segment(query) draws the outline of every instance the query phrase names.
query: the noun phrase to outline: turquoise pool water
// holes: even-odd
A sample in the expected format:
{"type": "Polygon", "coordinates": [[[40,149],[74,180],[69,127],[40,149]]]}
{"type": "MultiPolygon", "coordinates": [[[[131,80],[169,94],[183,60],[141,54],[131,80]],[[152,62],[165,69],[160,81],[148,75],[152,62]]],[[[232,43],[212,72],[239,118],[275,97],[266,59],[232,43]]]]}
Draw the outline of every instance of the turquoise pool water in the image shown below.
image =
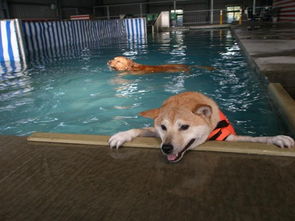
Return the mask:
{"type": "Polygon", "coordinates": [[[212,30],[208,31],[198,31],[166,33],[136,42],[114,39],[84,48],[62,57],[34,61],[25,71],[13,71],[5,70],[0,76],[0,134],[27,135],[37,131],[42,132],[54,132],[110,135],[118,131],[152,125],[152,120],[140,117],[136,114],[144,110],[160,106],[163,100],[174,94],[186,91],[199,91],[215,99],[240,134],[263,135],[288,134],[286,127],[275,110],[267,94],[265,84],[250,68],[241,50],[229,30],[212,30]],[[123,55],[135,60],[140,63],[151,64],[160,64],[175,63],[212,66],[217,69],[212,72],[196,68],[188,73],[167,73],[119,77],[117,72],[110,70],[107,66],[107,61],[118,55],[123,55]]]}

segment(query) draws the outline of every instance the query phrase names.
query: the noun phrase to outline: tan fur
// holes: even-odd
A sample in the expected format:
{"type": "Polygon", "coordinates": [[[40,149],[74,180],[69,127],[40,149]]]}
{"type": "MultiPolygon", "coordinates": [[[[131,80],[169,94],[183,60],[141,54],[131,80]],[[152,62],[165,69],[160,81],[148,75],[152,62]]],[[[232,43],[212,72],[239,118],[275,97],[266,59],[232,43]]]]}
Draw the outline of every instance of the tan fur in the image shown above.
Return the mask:
{"type": "Polygon", "coordinates": [[[118,56],[108,62],[109,67],[113,68],[115,70],[123,72],[127,72],[133,74],[142,74],[160,72],[186,72],[188,71],[193,67],[203,68],[208,70],[212,70],[215,68],[204,66],[192,66],[181,64],[175,64],[155,65],[146,65],[137,63],[132,60],[127,58],[123,56],[118,56]]]}
{"type": "Polygon", "coordinates": [[[171,123],[178,119],[182,119],[184,122],[188,122],[196,125],[206,124],[213,130],[216,126],[219,120],[219,109],[217,105],[213,100],[206,96],[200,93],[194,92],[186,92],[173,96],[164,101],[161,107],[159,108],[146,111],[140,113],[141,116],[154,119],[157,117],[155,121],[156,124],[160,122],[162,118],[167,118],[171,123]],[[210,118],[206,118],[200,115],[196,115],[195,113],[201,106],[208,106],[212,108],[212,114],[210,118]]]}
{"type": "MultiPolygon", "coordinates": [[[[109,139],[109,146],[118,148],[126,142],[130,141],[137,136],[149,136],[160,137],[162,141],[161,148],[162,151],[170,162],[177,162],[182,159],[184,153],[188,150],[196,147],[203,143],[207,140],[210,133],[216,126],[220,120],[219,113],[219,109],[216,103],[208,97],[198,92],[185,92],[171,97],[164,101],[161,107],[145,111],[140,113],[141,116],[154,119],[154,127],[136,129],[132,129],[117,133],[109,139]],[[184,127],[188,127],[185,129],[181,129],[184,127]]],[[[237,141],[258,142],[270,144],[274,144],[280,147],[285,147],[292,148],[295,144],[294,139],[288,136],[281,135],[270,137],[258,137],[242,136],[231,134],[226,139],[226,141],[237,141]]]]}

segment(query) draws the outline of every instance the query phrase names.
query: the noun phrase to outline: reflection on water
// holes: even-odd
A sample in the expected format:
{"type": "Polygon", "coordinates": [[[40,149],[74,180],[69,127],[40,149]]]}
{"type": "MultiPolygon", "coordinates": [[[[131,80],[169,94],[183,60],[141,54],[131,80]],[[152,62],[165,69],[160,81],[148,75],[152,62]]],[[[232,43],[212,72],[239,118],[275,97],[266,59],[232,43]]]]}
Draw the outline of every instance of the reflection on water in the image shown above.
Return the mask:
{"type": "Polygon", "coordinates": [[[140,41],[121,39],[112,39],[97,43],[60,51],[65,53],[55,57],[43,57],[32,60],[29,68],[10,69],[2,66],[0,78],[0,134],[26,135],[36,131],[92,134],[104,134],[109,135],[117,131],[153,125],[153,121],[137,116],[139,112],[160,106],[162,102],[170,96],[185,91],[199,91],[215,99],[225,113],[237,129],[238,133],[254,135],[272,135],[287,132],[285,127],[269,102],[264,85],[250,69],[238,45],[229,30],[209,30],[211,31],[165,32],[152,36],[148,39],[137,39],[140,41]],[[107,67],[107,61],[123,54],[139,63],[152,65],[163,64],[180,64],[212,66],[216,69],[211,71],[195,68],[186,73],[161,73],[141,75],[121,75],[107,67]]]}
{"type": "Polygon", "coordinates": [[[170,93],[175,94],[185,91],[185,75],[179,75],[177,76],[172,76],[170,79],[166,78],[168,80],[165,86],[165,91],[170,93]]]}

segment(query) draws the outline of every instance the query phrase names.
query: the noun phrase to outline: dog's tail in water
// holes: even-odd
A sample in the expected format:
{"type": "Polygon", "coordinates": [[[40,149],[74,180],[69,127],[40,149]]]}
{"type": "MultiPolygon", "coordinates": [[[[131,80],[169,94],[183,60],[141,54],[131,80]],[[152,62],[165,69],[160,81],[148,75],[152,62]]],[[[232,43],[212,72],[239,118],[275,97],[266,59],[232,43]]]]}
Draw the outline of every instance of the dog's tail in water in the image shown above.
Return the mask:
{"type": "Polygon", "coordinates": [[[215,70],[215,68],[210,66],[203,66],[195,65],[191,65],[192,68],[207,69],[205,70],[211,71],[215,70]]]}

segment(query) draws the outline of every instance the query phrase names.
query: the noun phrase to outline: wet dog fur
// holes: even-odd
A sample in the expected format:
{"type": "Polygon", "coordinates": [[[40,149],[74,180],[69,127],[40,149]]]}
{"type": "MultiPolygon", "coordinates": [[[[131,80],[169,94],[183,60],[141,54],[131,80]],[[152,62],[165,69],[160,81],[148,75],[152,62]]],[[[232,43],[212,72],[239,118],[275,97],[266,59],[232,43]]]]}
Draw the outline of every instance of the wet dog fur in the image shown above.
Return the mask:
{"type": "MultiPolygon", "coordinates": [[[[128,130],[114,134],[109,140],[109,144],[111,148],[118,148],[126,142],[130,141],[134,138],[140,136],[147,136],[160,137],[162,142],[161,145],[161,149],[163,153],[167,158],[169,162],[177,162],[181,160],[185,152],[190,149],[194,148],[207,141],[209,135],[220,120],[219,115],[219,107],[212,99],[198,92],[185,92],[171,97],[164,101],[161,107],[159,108],[148,110],[140,113],[141,116],[154,119],[154,127],[128,130]]],[[[290,148],[294,146],[294,141],[291,137],[282,135],[270,137],[259,137],[232,135],[227,136],[226,141],[236,141],[257,142],[278,145],[276,146],[290,148]]]]}
{"type": "Polygon", "coordinates": [[[141,74],[165,72],[187,72],[193,68],[193,67],[206,69],[209,70],[214,70],[214,68],[213,67],[203,66],[192,65],[176,64],[154,65],[146,65],[137,63],[132,60],[127,58],[123,56],[118,56],[108,62],[109,67],[117,71],[123,72],[127,74],[141,74]]]}

